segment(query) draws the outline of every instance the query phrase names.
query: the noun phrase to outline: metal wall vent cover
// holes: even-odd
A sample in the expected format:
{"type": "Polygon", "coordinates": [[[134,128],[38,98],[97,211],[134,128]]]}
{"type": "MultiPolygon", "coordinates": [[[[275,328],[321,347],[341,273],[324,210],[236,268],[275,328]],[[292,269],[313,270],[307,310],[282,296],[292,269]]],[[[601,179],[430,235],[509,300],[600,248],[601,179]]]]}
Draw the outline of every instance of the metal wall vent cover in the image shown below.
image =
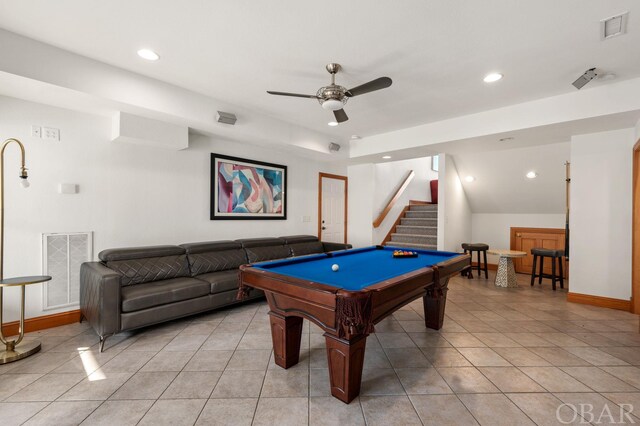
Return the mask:
{"type": "Polygon", "coordinates": [[[623,14],[610,17],[605,19],[601,21],[601,25],[600,36],[602,40],[609,39],[621,35],[625,34],[627,31],[628,12],[621,13],[623,14]]]}
{"type": "Polygon", "coordinates": [[[52,280],[43,285],[43,310],[72,306],[77,306],[79,302],[79,279],[80,265],[84,262],[92,260],[92,232],[83,232],[81,233],[48,233],[42,235],[43,247],[43,274],[52,276],[52,280]]]}

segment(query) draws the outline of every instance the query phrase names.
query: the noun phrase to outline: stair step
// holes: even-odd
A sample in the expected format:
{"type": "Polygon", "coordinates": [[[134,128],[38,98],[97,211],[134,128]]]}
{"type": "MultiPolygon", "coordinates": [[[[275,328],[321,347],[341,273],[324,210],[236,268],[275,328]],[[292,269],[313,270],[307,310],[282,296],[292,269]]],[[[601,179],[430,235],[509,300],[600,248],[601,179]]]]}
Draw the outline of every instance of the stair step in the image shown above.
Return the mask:
{"type": "Polygon", "coordinates": [[[401,234],[423,235],[430,236],[437,236],[437,226],[418,226],[398,225],[396,228],[396,233],[401,234]]]}
{"type": "Polygon", "coordinates": [[[384,245],[386,246],[402,248],[416,249],[435,250],[438,248],[435,244],[423,244],[407,243],[389,242],[384,245]]]}
{"type": "Polygon", "coordinates": [[[400,225],[415,226],[430,226],[437,227],[437,218],[402,218],[401,221],[400,225]]]}
{"type": "Polygon", "coordinates": [[[437,244],[437,236],[433,235],[434,236],[425,235],[407,234],[391,233],[391,242],[408,243],[423,244],[427,245],[432,244],[437,244]]]}
{"type": "Polygon", "coordinates": [[[423,218],[436,219],[437,217],[437,210],[435,211],[414,211],[410,210],[405,213],[405,217],[408,218],[423,218]]]}
{"type": "Polygon", "coordinates": [[[409,211],[437,211],[438,209],[438,205],[436,204],[428,204],[426,205],[410,205],[409,211]]]}

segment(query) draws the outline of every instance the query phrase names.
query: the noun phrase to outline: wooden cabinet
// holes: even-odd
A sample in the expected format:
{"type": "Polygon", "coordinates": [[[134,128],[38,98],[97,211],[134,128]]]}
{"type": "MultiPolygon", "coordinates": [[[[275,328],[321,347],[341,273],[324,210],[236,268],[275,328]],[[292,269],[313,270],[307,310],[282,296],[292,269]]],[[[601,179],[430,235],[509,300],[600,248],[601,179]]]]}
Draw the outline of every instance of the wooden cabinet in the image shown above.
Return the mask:
{"type": "MultiPolygon", "coordinates": [[[[514,259],[515,271],[519,273],[531,274],[533,261],[533,257],[531,254],[531,248],[538,248],[557,249],[564,250],[565,242],[565,230],[553,228],[525,228],[511,227],[511,249],[526,252],[527,256],[522,258],[514,259]]],[[[544,264],[544,273],[551,274],[551,263],[550,259],[545,259],[547,260],[544,264]]],[[[563,258],[563,269],[565,278],[567,278],[568,266],[565,258],[563,258]]]]}

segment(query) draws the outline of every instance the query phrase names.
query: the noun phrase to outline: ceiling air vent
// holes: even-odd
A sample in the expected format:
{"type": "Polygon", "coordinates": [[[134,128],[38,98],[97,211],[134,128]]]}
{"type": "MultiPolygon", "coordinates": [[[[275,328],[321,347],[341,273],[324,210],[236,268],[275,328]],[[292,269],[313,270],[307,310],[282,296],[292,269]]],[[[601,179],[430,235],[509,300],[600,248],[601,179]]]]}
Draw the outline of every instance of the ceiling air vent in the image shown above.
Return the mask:
{"type": "Polygon", "coordinates": [[[624,12],[624,13],[605,19],[601,21],[601,32],[600,30],[601,39],[604,40],[612,38],[626,33],[627,29],[628,12],[624,12]]]}

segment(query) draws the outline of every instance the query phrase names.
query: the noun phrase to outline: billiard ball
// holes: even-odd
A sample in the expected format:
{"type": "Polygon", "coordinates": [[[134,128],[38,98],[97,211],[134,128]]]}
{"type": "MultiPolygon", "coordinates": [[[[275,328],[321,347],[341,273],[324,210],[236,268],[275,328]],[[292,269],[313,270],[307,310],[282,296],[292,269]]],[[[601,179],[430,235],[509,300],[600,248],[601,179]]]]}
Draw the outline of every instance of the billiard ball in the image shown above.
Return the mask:
{"type": "Polygon", "coordinates": [[[333,264],[331,268],[333,272],[334,271],[335,272],[339,270],[339,265],[337,264],[333,264]]]}

